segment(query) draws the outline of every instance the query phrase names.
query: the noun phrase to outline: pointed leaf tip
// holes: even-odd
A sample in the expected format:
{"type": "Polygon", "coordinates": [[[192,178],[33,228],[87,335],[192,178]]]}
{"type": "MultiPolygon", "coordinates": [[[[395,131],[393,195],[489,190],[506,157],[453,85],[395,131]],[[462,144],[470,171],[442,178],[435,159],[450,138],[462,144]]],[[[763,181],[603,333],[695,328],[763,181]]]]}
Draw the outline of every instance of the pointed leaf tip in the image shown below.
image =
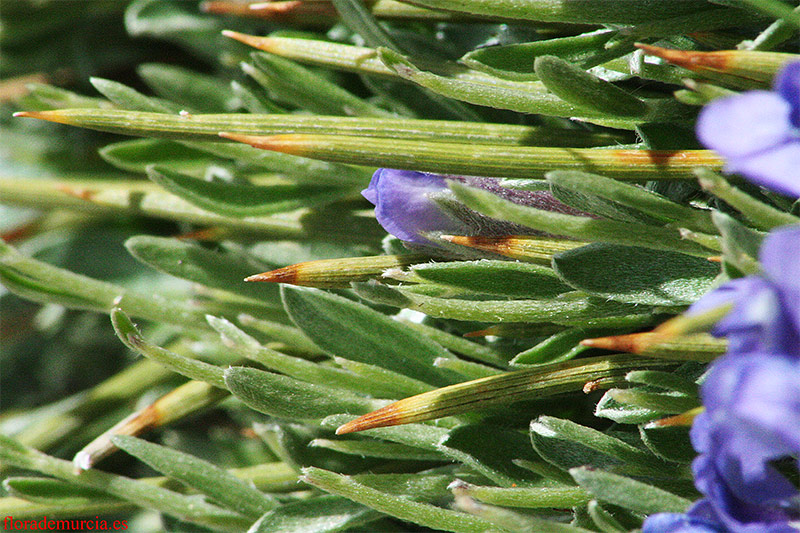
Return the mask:
{"type": "Polygon", "coordinates": [[[57,111],[20,111],[13,113],[12,117],[21,118],[32,118],[51,121],[56,122],[60,121],[56,118],[59,116],[57,111]]]}
{"type": "Polygon", "coordinates": [[[633,353],[640,353],[650,346],[668,340],[669,336],[661,333],[651,332],[645,332],[641,333],[637,333],[586,339],[580,342],[581,346],[633,353]]]}
{"type": "Polygon", "coordinates": [[[298,276],[298,272],[294,265],[289,266],[273,270],[250,276],[243,280],[247,282],[262,282],[285,283],[296,283],[298,276]]]}
{"type": "Polygon", "coordinates": [[[404,419],[401,406],[404,400],[400,400],[377,410],[370,412],[342,425],[336,429],[336,434],[339,435],[363,431],[383,427],[387,427],[397,425],[404,423],[404,419]]]}

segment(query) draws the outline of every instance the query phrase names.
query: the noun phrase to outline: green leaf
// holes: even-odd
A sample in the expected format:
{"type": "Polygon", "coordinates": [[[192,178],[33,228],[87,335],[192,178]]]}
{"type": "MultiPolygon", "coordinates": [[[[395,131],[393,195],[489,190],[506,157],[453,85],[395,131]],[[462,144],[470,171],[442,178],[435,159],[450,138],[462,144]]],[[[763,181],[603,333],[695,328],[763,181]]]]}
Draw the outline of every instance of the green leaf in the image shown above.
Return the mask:
{"type": "Polygon", "coordinates": [[[255,272],[267,270],[273,267],[232,246],[222,246],[216,251],[182,240],[144,235],[138,235],[127,240],[125,246],[134,257],[160,271],[210,287],[232,292],[239,295],[258,300],[266,305],[279,305],[277,287],[270,284],[245,283],[244,279],[255,272]]]}
{"type": "Polygon", "coordinates": [[[368,46],[375,48],[379,46],[383,46],[395,50],[401,49],[397,42],[388,31],[381,27],[373,15],[361,0],[331,0],[343,22],[349,29],[360,36],[368,46]]]}
{"type": "MultiPolygon", "coordinates": [[[[641,213],[637,216],[642,220],[642,213],[663,223],[668,222],[684,227],[707,233],[716,233],[716,228],[713,223],[709,212],[684,206],[642,187],[597,175],[583,172],[558,170],[547,173],[547,178],[553,189],[553,194],[557,196],[559,191],[570,191],[583,197],[589,206],[604,200],[619,209],[641,213]]],[[[605,216],[605,213],[591,210],[591,212],[605,216]]]]}
{"type": "MultiPolygon", "coordinates": [[[[66,110],[54,111],[51,120],[107,131],[146,136],[177,139],[188,148],[205,152],[221,158],[235,160],[289,175],[296,179],[316,183],[363,182],[367,175],[358,169],[341,165],[333,165],[272,152],[266,152],[243,146],[219,143],[218,133],[226,130],[226,126],[259,117],[251,114],[222,115],[222,122],[184,115],[178,113],[180,108],[156,98],[146,96],[131,88],[116,82],[93,78],[92,82],[99,91],[114,102],[133,111],[109,110],[109,114],[93,114],[66,110]],[[192,142],[194,138],[206,138],[210,135],[216,137],[213,142],[192,142]]],[[[267,115],[273,120],[286,121],[286,115],[267,115]]]]}
{"type": "Polygon", "coordinates": [[[236,110],[239,106],[239,101],[232,92],[229,83],[216,77],[201,74],[173,65],[151,63],[138,66],[137,72],[145,81],[160,97],[178,104],[190,111],[210,113],[217,112],[230,112],[236,110]]]}
{"type": "Polygon", "coordinates": [[[503,199],[489,192],[468,187],[454,182],[450,186],[457,198],[470,207],[488,216],[517,223],[543,232],[570,237],[586,241],[597,241],[666,251],[679,252],[706,258],[709,254],[708,250],[692,242],[683,241],[678,231],[673,229],[569,215],[518,205],[503,199]]]}
{"type": "Polygon", "coordinates": [[[8,477],[3,482],[3,487],[12,495],[32,502],[57,504],[64,506],[80,505],[91,502],[107,504],[121,502],[118,498],[109,495],[104,491],[89,487],[81,486],[55,479],[38,477],[8,477]]]}
{"type": "Polygon", "coordinates": [[[433,461],[441,461],[444,456],[440,453],[429,452],[405,445],[388,442],[368,440],[342,440],[316,439],[308,445],[328,449],[347,454],[368,457],[375,457],[392,460],[433,461]]]}
{"type": "Polygon", "coordinates": [[[462,12],[476,15],[545,22],[559,22],[597,24],[602,23],[618,23],[627,24],[655,20],[666,17],[699,11],[708,6],[705,2],[698,0],[642,0],[633,4],[624,0],[604,0],[601,5],[591,0],[527,0],[523,2],[512,0],[414,0],[414,4],[433,9],[462,12]]]}
{"type": "Polygon", "coordinates": [[[580,327],[574,327],[554,334],[530,348],[520,352],[512,359],[511,364],[516,365],[544,364],[561,362],[568,357],[581,353],[575,348],[580,348],[579,342],[584,339],[598,336],[602,333],[609,331],[605,328],[595,329],[580,327]]]}
{"type": "MultiPolygon", "coordinates": [[[[447,120],[431,120],[385,117],[345,117],[322,115],[273,114],[203,114],[181,115],[161,106],[155,98],[145,96],[126,86],[112,82],[94,79],[95,85],[110,96],[119,100],[127,109],[62,109],[33,113],[36,118],[101,131],[130,135],[182,141],[209,141],[209,143],[187,145],[190,149],[210,153],[217,149],[224,158],[223,149],[236,146],[223,144],[217,134],[225,132],[253,135],[308,134],[372,137],[398,140],[412,140],[504,146],[554,146],[587,147],[612,145],[628,140],[627,136],[614,133],[584,131],[561,128],[447,120]]],[[[138,144],[121,144],[125,149],[121,155],[150,147],[144,140],[138,144]]],[[[161,150],[157,146],[144,151],[154,157],[161,157],[161,150]]]]}
{"type": "Polygon", "coordinates": [[[535,399],[582,389],[587,382],[617,380],[630,369],[665,365],[664,361],[621,355],[596,357],[549,365],[544,365],[482,378],[441,388],[401,400],[346,424],[338,430],[343,433],[370,428],[424,421],[514,402],[535,399]]]}
{"type": "Polygon", "coordinates": [[[632,383],[637,383],[662,388],[667,390],[695,396],[698,394],[698,385],[692,380],[678,374],[654,370],[642,370],[638,371],[633,371],[626,376],[626,380],[632,383]]]}
{"type": "Polygon", "coordinates": [[[0,280],[8,289],[29,299],[45,303],[55,303],[77,309],[86,309],[105,313],[114,306],[118,306],[136,317],[196,328],[205,329],[202,313],[187,308],[184,302],[171,301],[161,297],[155,297],[129,290],[120,286],[74,273],[22,255],[10,245],[0,242],[0,280]]]}
{"type": "Polygon", "coordinates": [[[230,217],[240,217],[261,216],[329,203],[352,194],[352,190],[338,188],[291,184],[279,184],[268,186],[226,183],[219,181],[206,181],[172,171],[166,168],[149,166],[147,170],[149,178],[170,192],[192,204],[211,212],[230,217]]]}
{"type": "Polygon", "coordinates": [[[188,454],[126,435],[112,436],[112,443],[167,476],[176,479],[206,495],[221,504],[246,516],[256,518],[278,506],[277,500],[261,492],[224,469],[188,454]]]}
{"type": "Polygon", "coordinates": [[[585,465],[592,465],[608,467],[637,468],[662,475],[670,471],[670,466],[651,454],[611,435],[580,425],[568,420],[545,416],[541,416],[530,424],[530,434],[534,447],[546,460],[564,469],[585,465]]]}
{"type": "Polygon", "coordinates": [[[700,164],[719,169],[723,162],[715,153],[707,150],[654,151],[635,148],[617,149],[567,148],[545,147],[507,146],[477,144],[466,146],[461,143],[418,141],[406,141],[367,137],[322,135],[291,135],[253,136],[225,133],[223,137],[266,150],[326,161],[362,165],[381,166],[459,175],[474,175],[519,178],[528,180],[535,179],[556,168],[607,173],[621,180],[682,180],[693,179],[693,169],[700,164]]]}
{"type": "Polygon", "coordinates": [[[615,509],[613,513],[602,506],[595,500],[588,502],[587,508],[587,512],[599,529],[601,531],[608,533],[623,533],[629,531],[634,528],[641,527],[643,521],[633,514],[622,509],[616,506],[608,506],[615,509]],[[627,519],[628,525],[624,526],[618,518],[627,519]]]}
{"type": "Polygon", "coordinates": [[[453,357],[448,352],[432,341],[419,335],[405,326],[363,305],[344,298],[317,290],[283,285],[281,289],[286,310],[296,325],[318,345],[326,351],[342,358],[375,365],[435,385],[447,384],[455,379],[451,373],[435,368],[434,361],[440,357],[453,357]]]}
{"type": "Polygon", "coordinates": [[[663,415],[666,414],[680,414],[700,406],[701,404],[695,393],[690,396],[684,394],[674,393],[658,393],[648,392],[640,388],[640,389],[610,389],[607,394],[612,397],[618,402],[627,404],[631,406],[648,409],[659,412],[663,415]]]}
{"type": "Polygon", "coordinates": [[[204,381],[219,388],[226,389],[228,388],[223,379],[223,369],[217,366],[184,357],[147,342],[125,313],[117,307],[111,310],[111,321],[117,335],[124,344],[133,350],[157,362],[173,371],[199,381],[204,381]]]}
{"type": "Polygon", "coordinates": [[[405,57],[390,50],[381,48],[376,51],[385,64],[403,78],[444,96],[474,104],[526,113],[532,113],[564,117],[571,117],[607,126],[625,129],[633,129],[638,121],[665,121],[689,118],[689,108],[670,99],[652,99],[645,101],[645,111],[635,119],[608,112],[608,105],[601,110],[571,103],[557,97],[540,82],[526,82],[512,81],[484,74],[459,77],[439,75],[429,71],[421,70],[405,57]]]}
{"type": "Polygon", "coordinates": [[[643,116],[647,111],[647,106],[644,101],[558,57],[550,55],[536,57],[535,64],[535,72],[544,85],[560,98],[582,108],[586,108],[614,116],[638,118],[643,116]]]}
{"type": "Polygon", "coordinates": [[[453,483],[459,493],[468,496],[484,503],[506,507],[531,508],[567,508],[587,503],[592,498],[584,490],[578,487],[570,487],[561,485],[508,488],[502,488],[490,486],[479,486],[465,483],[459,480],[453,483]]]}
{"type": "Polygon", "coordinates": [[[304,500],[287,503],[261,517],[248,531],[248,533],[272,533],[276,532],[309,533],[317,533],[334,532],[356,528],[361,529],[367,524],[381,516],[379,512],[374,511],[363,505],[341,497],[329,495],[323,495],[309,498],[304,500]]]}
{"type": "Polygon", "coordinates": [[[485,424],[477,425],[460,426],[450,431],[446,438],[438,445],[447,455],[473,469],[499,485],[507,487],[530,484],[537,477],[531,472],[516,465],[514,461],[519,460],[533,461],[539,458],[530,445],[529,440],[524,433],[485,424]]]}
{"type": "Polygon", "coordinates": [[[196,496],[185,496],[149,483],[114,474],[92,469],[76,473],[72,462],[51,457],[37,450],[23,446],[16,441],[0,434],[0,459],[4,464],[39,472],[85,487],[102,491],[142,507],[157,510],[184,520],[209,526],[223,531],[238,532],[249,525],[250,521],[233,512],[208,503],[196,496]]]}
{"type": "Polygon", "coordinates": [[[365,364],[360,364],[374,371],[359,372],[360,368],[351,368],[342,360],[343,369],[319,364],[297,357],[289,356],[261,345],[254,339],[225,319],[209,316],[208,322],[222,337],[223,342],[229,346],[233,346],[242,351],[244,356],[263,365],[268,368],[306,382],[319,383],[377,397],[396,398],[429,390],[431,386],[399,374],[365,364]]]}
{"type": "Polygon", "coordinates": [[[554,270],[564,281],[574,288],[596,296],[625,303],[670,306],[692,304],[713,287],[715,277],[719,274],[718,266],[705,259],[674,252],[610,244],[597,243],[557,254],[553,259],[554,270]]]}
{"type": "Polygon", "coordinates": [[[417,323],[400,317],[398,321],[406,325],[410,328],[427,337],[450,351],[460,354],[474,360],[480,361],[498,366],[507,366],[507,357],[503,355],[500,351],[488,346],[471,341],[462,337],[436,328],[425,324],[417,323]]]}
{"type": "Polygon", "coordinates": [[[635,511],[645,513],[667,512],[684,513],[691,503],[686,499],[669,492],[629,478],[585,467],[571,469],[570,473],[582,488],[592,494],[599,500],[607,502],[635,511]]]}
{"type": "Polygon", "coordinates": [[[757,261],[759,249],[766,234],[747,227],[732,217],[716,210],[712,216],[715,224],[719,229],[722,236],[723,267],[730,277],[737,277],[759,273],[761,268],[757,261]]]}
{"type": "Polygon", "coordinates": [[[689,464],[696,457],[697,453],[692,446],[689,436],[690,426],[658,426],[649,424],[640,427],[640,434],[643,442],[653,453],[666,460],[683,464],[689,464]]]}
{"type": "Polygon", "coordinates": [[[403,78],[443,96],[474,104],[526,113],[535,113],[556,116],[570,117],[574,116],[589,119],[597,119],[610,118],[606,114],[590,109],[575,106],[556,97],[547,91],[541,82],[515,82],[484,74],[465,76],[447,76],[420,69],[403,55],[385,48],[379,48],[376,52],[383,63],[403,78]]]}
{"type": "Polygon", "coordinates": [[[339,475],[333,472],[311,467],[303,470],[305,481],[327,492],[339,495],[399,519],[427,527],[459,533],[484,533],[491,528],[491,522],[463,513],[426,504],[411,501],[406,498],[385,493],[357,482],[352,477],[339,475]]]}
{"type": "Polygon", "coordinates": [[[557,299],[545,300],[475,300],[429,296],[407,289],[397,289],[360,283],[354,285],[357,294],[365,298],[378,303],[417,310],[430,316],[465,321],[553,323],[567,325],[583,324],[598,326],[604,321],[635,317],[634,322],[650,312],[650,308],[642,307],[637,308],[625,304],[582,295],[574,292],[566,294],[557,299]]]}
{"type": "Polygon", "coordinates": [[[321,419],[332,414],[343,413],[360,414],[385,405],[386,401],[372,400],[341,389],[301,381],[282,375],[245,367],[230,367],[224,371],[225,383],[232,394],[257,411],[274,416],[291,420],[312,420],[321,419]]]}
{"type": "Polygon", "coordinates": [[[638,424],[648,422],[654,419],[665,416],[663,412],[659,410],[655,410],[618,401],[615,397],[607,392],[603,396],[597,404],[595,410],[595,415],[599,417],[607,418],[621,424],[638,424]]]}
{"type": "Polygon", "coordinates": [[[148,166],[153,165],[176,172],[191,173],[201,172],[211,165],[220,163],[221,159],[214,157],[209,157],[206,153],[172,142],[153,139],[139,139],[110,144],[100,149],[98,153],[104,160],[120,169],[132,172],[145,173],[148,166]]]}
{"type": "MultiPolygon", "coordinates": [[[[335,362],[348,371],[351,381],[360,381],[361,385],[354,385],[361,391],[382,398],[399,398],[428,391],[434,389],[432,385],[391,370],[375,365],[338,357],[334,357],[335,362]],[[357,377],[362,379],[353,379],[357,377]]],[[[434,363],[445,360],[439,357],[434,363]]],[[[445,359],[454,362],[456,359],[445,359]]]]}
{"type": "Polygon", "coordinates": [[[178,114],[181,109],[179,105],[172,102],[145,95],[134,89],[116,81],[93,77],[89,81],[97,90],[112,102],[121,108],[164,114],[178,114]]]}
{"type": "Polygon", "coordinates": [[[534,70],[534,63],[537,57],[547,55],[554,55],[573,62],[580,62],[602,51],[605,44],[617,33],[613,30],[602,29],[574,36],[556,38],[524,43],[518,43],[501,46],[494,46],[479,48],[467,53],[461,58],[461,62],[472,68],[519,81],[537,79],[534,70]]]}
{"type": "Polygon", "coordinates": [[[800,223],[800,218],[776,208],[768,204],[758,200],[752,196],[732,186],[722,177],[708,169],[696,169],[700,185],[706,191],[721,199],[744,215],[757,229],[768,231],[780,226],[800,223]]]}
{"type": "Polygon", "coordinates": [[[518,298],[549,298],[570,290],[568,286],[561,283],[552,269],[529,263],[502,261],[481,260],[443,263],[427,263],[413,266],[412,271],[422,278],[429,281],[468,290],[472,292],[494,294],[518,298]]]}
{"type": "MultiPolygon", "coordinates": [[[[303,109],[324,115],[360,116],[367,117],[390,117],[392,113],[382,109],[358,97],[334,83],[291,61],[272,54],[254,52],[251,57],[258,72],[265,74],[266,78],[254,77],[257,82],[265,82],[269,91],[282,101],[287,101],[303,109]]],[[[253,75],[251,68],[248,74],[253,75]]]]}

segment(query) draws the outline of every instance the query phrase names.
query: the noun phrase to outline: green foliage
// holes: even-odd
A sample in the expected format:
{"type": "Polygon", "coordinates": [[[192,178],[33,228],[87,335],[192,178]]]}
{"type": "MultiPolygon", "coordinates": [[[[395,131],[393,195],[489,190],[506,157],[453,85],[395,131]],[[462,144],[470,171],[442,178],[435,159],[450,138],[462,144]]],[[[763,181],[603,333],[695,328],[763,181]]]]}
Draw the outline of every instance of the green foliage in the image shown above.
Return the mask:
{"type": "MultiPolygon", "coordinates": [[[[634,354],[611,353],[581,344],[585,339],[642,332],[679,313],[721,281],[759,271],[758,250],[765,231],[798,220],[792,204],[721,176],[723,160],[698,146],[692,135],[696,106],[748,86],[763,87],[798,44],[790,41],[788,13],[773,2],[708,2],[704,0],[436,0],[279,3],[285,18],[255,19],[244,3],[173,0],[16,0],[0,11],[0,135],[0,356],[8,402],[0,416],[1,509],[16,519],[120,516],[142,531],[497,531],[568,532],[637,530],[650,512],[683,512],[695,498],[686,413],[699,406],[698,387],[706,363],[726,347],[704,334],[674,338],[634,354]],[[455,212],[476,211],[512,226],[520,242],[481,248],[452,243],[409,251],[386,237],[359,194],[377,167],[496,177],[498,187],[545,191],[590,217],[534,209],[458,181],[441,201],[455,212]],[[734,71],[701,75],[643,57],[636,42],[686,50],[739,49],[734,71]],[[248,276],[288,266],[307,287],[243,281],[248,276]],[[361,414],[375,424],[357,430],[361,414]]],[[[706,316],[685,323],[687,335],[709,329],[706,316]]]]}

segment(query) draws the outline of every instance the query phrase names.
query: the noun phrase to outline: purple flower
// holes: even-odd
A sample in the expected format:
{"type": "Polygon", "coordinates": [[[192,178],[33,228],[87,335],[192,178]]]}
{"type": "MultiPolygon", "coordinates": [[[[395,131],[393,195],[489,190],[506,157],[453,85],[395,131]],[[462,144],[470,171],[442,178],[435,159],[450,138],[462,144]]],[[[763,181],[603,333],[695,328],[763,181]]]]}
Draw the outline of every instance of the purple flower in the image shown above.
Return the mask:
{"type": "Polygon", "coordinates": [[[691,308],[690,312],[701,312],[729,302],[733,305],[731,312],[715,326],[713,333],[729,339],[728,353],[713,363],[701,390],[705,411],[696,417],[690,434],[693,446],[699,453],[693,464],[695,484],[704,497],[684,515],[656,515],[647,520],[645,532],[668,531],[728,531],[746,533],[786,533],[800,530],[800,491],[774,467],[775,461],[789,459],[786,467],[797,471],[797,458],[800,454],[800,260],[800,225],[777,229],[769,234],[761,247],[759,257],[764,276],[752,276],[731,281],[704,297],[691,308]]]}
{"type": "Polygon", "coordinates": [[[734,96],[715,101],[704,108],[699,117],[697,125],[697,136],[703,144],[719,153],[727,160],[726,171],[741,174],[756,183],[781,193],[796,197],[800,197],[800,62],[793,62],[784,67],[775,80],[774,91],[750,91],[734,96]]]}
{"type": "Polygon", "coordinates": [[[702,312],[729,302],[733,304],[733,310],[715,326],[713,333],[718,336],[727,336],[729,343],[728,353],[744,353],[751,352],[776,353],[800,358],[800,259],[800,226],[790,226],[773,231],[766,238],[760,250],[759,258],[764,271],[764,277],[752,276],[731,281],[705,296],[690,308],[690,313],[702,312]]]}
{"type": "Polygon", "coordinates": [[[421,172],[381,168],[375,172],[369,185],[361,194],[376,206],[375,213],[378,221],[386,231],[404,241],[421,244],[433,244],[423,234],[434,233],[462,235],[498,235],[515,233],[538,234],[523,227],[489,218],[463,206],[447,213],[434,201],[433,196],[448,190],[447,180],[460,180],[470,185],[484,189],[515,203],[563,213],[590,216],[556,200],[549,191],[531,191],[506,188],[499,185],[498,180],[491,178],[467,177],[434,174],[421,172]]]}
{"type": "Polygon", "coordinates": [[[697,503],[685,514],[671,513],[663,513],[655,514],[647,518],[643,526],[642,533],[724,533],[725,529],[712,513],[709,513],[706,503],[702,501],[697,503]]]}
{"type": "Polygon", "coordinates": [[[702,389],[705,411],[696,418],[691,431],[692,443],[700,454],[693,464],[696,487],[706,496],[700,503],[729,531],[748,533],[780,533],[794,531],[800,526],[800,493],[770,462],[792,457],[792,468],[796,469],[795,459],[800,453],[800,359],[769,353],[728,354],[715,362],[702,389]]]}

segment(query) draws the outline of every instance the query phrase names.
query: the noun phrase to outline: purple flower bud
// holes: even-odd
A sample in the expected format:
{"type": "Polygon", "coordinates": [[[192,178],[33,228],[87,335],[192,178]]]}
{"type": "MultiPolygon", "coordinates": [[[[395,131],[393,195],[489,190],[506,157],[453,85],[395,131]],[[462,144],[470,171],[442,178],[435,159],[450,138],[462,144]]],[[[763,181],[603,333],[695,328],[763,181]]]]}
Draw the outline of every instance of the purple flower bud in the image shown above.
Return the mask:
{"type": "Polygon", "coordinates": [[[463,224],[444,213],[431,198],[431,194],[447,190],[446,180],[441,176],[433,174],[381,168],[375,172],[369,185],[361,194],[376,206],[375,213],[377,220],[386,231],[404,241],[420,243],[430,243],[421,234],[426,232],[439,231],[446,233],[458,231],[463,224]]]}
{"type": "Polygon", "coordinates": [[[800,196],[800,62],[793,62],[784,67],[776,79],[774,91],[751,91],[715,101],[704,108],[699,117],[697,125],[697,136],[703,144],[719,153],[727,160],[726,171],[741,174],[756,183],[781,193],[796,197],[800,196]]]}
{"type": "Polygon", "coordinates": [[[443,175],[411,171],[382,168],[376,171],[368,187],[361,194],[375,206],[376,218],[386,231],[404,241],[422,244],[432,244],[423,234],[430,233],[465,235],[496,235],[516,233],[531,234],[539,233],[523,227],[489,218],[464,207],[456,212],[446,212],[433,200],[433,195],[447,191],[447,180],[460,180],[470,185],[484,189],[515,203],[563,213],[590,216],[556,200],[549,191],[531,191],[512,189],[500,186],[497,179],[443,175]]]}

